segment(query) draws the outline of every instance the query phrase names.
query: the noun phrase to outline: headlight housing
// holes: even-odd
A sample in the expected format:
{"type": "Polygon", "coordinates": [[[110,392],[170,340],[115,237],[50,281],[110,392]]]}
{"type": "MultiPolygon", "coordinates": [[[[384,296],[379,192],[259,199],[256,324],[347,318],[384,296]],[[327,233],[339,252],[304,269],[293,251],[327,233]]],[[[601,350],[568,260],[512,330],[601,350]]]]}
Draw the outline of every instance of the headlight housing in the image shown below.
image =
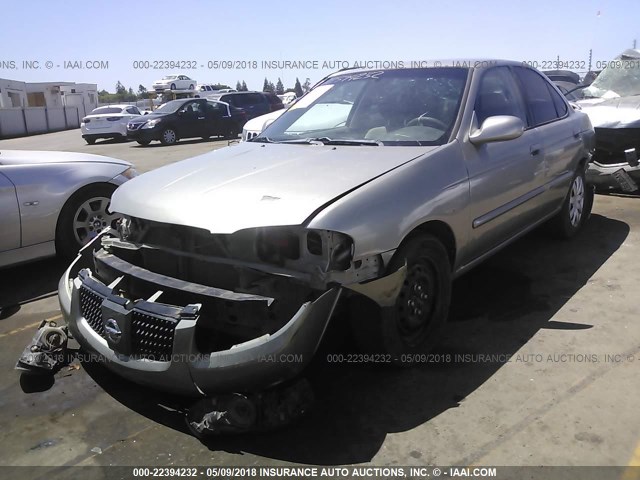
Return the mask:
{"type": "Polygon", "coordinates": [[[130,167],[120,174],[129,180],[131,179],[139,175],[138,174],[137,170],[134,167],[130,167]]]}
{"type": "Polygon", "coordinates": [[[140,128],[144,129],[148,129],[153,128],[162,120],[158,119],[148,121],[145,125],[144,125],[140,128]]]}

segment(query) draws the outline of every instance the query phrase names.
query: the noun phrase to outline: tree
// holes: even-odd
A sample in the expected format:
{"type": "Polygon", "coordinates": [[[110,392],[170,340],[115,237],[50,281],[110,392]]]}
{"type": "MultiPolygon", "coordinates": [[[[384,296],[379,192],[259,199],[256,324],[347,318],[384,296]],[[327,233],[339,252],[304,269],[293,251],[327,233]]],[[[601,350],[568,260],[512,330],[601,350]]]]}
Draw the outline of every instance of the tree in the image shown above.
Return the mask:
{"type": "Polygon", "coordinates": [[[217,83],[217,84],[212,85],[212,89],[213,88],[216,90],[225,89],[229,89],[231,88],[229,85],[217,83]]]}
{"type": "Polygon", "coordinates": [[[266,76],[263,85],[263,92],[268,92],[272,91],[270,85],[271,85],[266,76]]]}
{"type": "Polygon", "coordinates": [[[130,87],[128,90],[128,95],[133,96],[135,95],[132,88],[130,87]]]}
{"type": "Polygon", "coordinates": [[[311,89],[311,85],[310,78],[306,78],[306,79],[303,85],[302,86],[302,90],[306,93],[311,89]]]}
{"type": "Polygon", "coordinates": [[[238,91],[242,91],[242,85],[240,81],[237,81],[235,89],[238,91]]]}
{"type": "Polygon", "coordinates": [[[295,92],[297,97],[300,97],[305,94],[304,93],[301,85],[298,78],[296,78],[294,89],[295,92]]]}
{"type": "Polygon", "coordinates": [[[116,90],[116,94],[126,94],[126,89],[123,84],[119,81],[118,81],[115,88],[116,90]]]}
{"type": "Polygon", "coordinates": [[[243,79],[242,83],[242,87],[241,91],[248,91],[248,88],[245,81],[243,79]]]}
{"type": "Polygon", "coordinates": [[[283,94],[284,92],[284,86],[280,78],[279,77],[275,87],[275,93],[279,95],[283,94]]]}
{"type": "Polygon", "coordinates": [[[138,97],[142,99],[146,99],[149,97],[147,89],[141,84],[140,84],[138,88],[138,97]]]}

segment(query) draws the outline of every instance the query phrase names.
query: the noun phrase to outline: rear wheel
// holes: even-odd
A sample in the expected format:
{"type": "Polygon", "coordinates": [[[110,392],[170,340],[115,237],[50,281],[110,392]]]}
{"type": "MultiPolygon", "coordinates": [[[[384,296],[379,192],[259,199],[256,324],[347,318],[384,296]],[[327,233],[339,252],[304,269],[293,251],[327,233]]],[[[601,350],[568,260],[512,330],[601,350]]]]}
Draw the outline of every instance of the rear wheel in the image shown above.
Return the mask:
{"type": "Polygon", "coordinates": [[[148,146],[150,143],[150,141],[148,140],[137,140],[137,143],[143,146],[148,146]]]}
{"type": "Polygon", "coordinates": [[[160,140],[163,145],[171,145],[176,143],[177,141],[177,135],[174,129],[170,128],[165,128],[167,129],[164,129],[161,135],[161,140],[160,140]]]}
{"type": "Polygon", "coordinates": [[[561,210],[550,222],[550,228],[555,235],[561,238],[571,238],[580,230],[590,215],[594,197],[593,187],[586,184],[584,171],[581,167],[573,177],[569,191],[566,196],[561,210]]]}
{"type": "Polygon", "coordinates": [[[192,84],[190,84],[189,88],[190,90],[194,90],[194,85],[192,84]]]}
{"type": "Polygon", "coordinates": [[[85,138],[86,143],[89,145],[94,145],[96,141],[96,139],[94,138],[85,138]]]}
{"type": "Polygon", "coordinates": [[[224,134],[223,138],[227,140],[230,140],[235,139],[238,137],[239,131],[237,127],[233,126],[224,134]]]}
{"type": "Polygon", "coordinates": [[[434,346],[447,319],[451,294],[451,267],[446,249],[436,237],[426,234],[419,234],[409,239],[399,248],[389,265],[386,273],[393,273],[406,264],[408,274],[393,306],[370,309],[368,316],[361,308],[356,315],[352,314],[352,323],[354,327],[354,336],[360,349],[366,352],[388,354],[394,364],[408,366],[412,364],[411,354],[428,352],[434,346]]]}
{"type": "Polygon", "coordinates": [[[176,84],[174,83],[173,83],[170,85],[170,89],[173,90],[177,89],[176,88],[176,84]]]}
{"type": "Polygon", "coordinates": [[[120,217],[111,213],[108,209],[111,197],[116,187],[107,184],[85,186],[77,192],[67,201],[60,214],[56,229],[56,249],[64,258],[72,258],[80,248],[88,243],[107,227],[115,227],[117,221],[120,217]]]}

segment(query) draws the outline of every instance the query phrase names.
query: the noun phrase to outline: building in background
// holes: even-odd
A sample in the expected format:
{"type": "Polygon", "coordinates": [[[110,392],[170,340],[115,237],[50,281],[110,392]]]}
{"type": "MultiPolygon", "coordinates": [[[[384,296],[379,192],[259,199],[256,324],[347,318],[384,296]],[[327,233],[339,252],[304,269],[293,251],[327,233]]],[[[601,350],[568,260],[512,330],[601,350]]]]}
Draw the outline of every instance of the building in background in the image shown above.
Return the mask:
{"type": "Polygon", "coordinates": [[[79,127],[81,119],[98,106],[97,84],[66,82],[24,82],[6,79],[0,79],[0,138],[4,138],[56,131],[79,127]]]}

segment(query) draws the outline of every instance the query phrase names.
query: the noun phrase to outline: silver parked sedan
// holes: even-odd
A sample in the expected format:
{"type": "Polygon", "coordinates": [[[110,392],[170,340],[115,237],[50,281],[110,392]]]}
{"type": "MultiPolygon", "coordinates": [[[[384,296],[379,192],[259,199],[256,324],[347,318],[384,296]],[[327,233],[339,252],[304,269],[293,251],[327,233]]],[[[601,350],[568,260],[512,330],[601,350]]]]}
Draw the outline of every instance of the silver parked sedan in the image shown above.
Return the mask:
{"type": "Polygon", "coordinates": [[[113,210],[125,216],[117,232],[109,232],[83,251],[59,282],[60,303],[71,333],[87,351],[98,353],[109,368],[141,384],[196,396],[234,393],[233,401],[204,408],[189,422],[195,432],[218,431],[231,425],[241,430],[256,422],[260,399],[251,394],[298,377],[313,356],[339,300],[365,306],[350,320],[359,345],[377,361],[402,364],[433,346],[448,316],[452,280],[532,229],[548,221],[563,238],[575,235],[589,216],[591,191],[585,184],[585,172],[594,144],[594,132],[586,114],[573,110],[552,83],[537,71],[514,62],[501,61],[422,69],[343,71],[326,78],[254,139],[146,173],[118,189],[113,198],[113,210]]]}
{"type": "Polygon", "coordinates": [[[107,226],[115,225],[116,217],[108,209],[111,195],[116,188],[136,174],[130,163],[110,157],[66,152],[0,150],[0,267],[11,265],[52,255],[56,253],[72,258],[81,246],[87,243],[107,226]]]}

